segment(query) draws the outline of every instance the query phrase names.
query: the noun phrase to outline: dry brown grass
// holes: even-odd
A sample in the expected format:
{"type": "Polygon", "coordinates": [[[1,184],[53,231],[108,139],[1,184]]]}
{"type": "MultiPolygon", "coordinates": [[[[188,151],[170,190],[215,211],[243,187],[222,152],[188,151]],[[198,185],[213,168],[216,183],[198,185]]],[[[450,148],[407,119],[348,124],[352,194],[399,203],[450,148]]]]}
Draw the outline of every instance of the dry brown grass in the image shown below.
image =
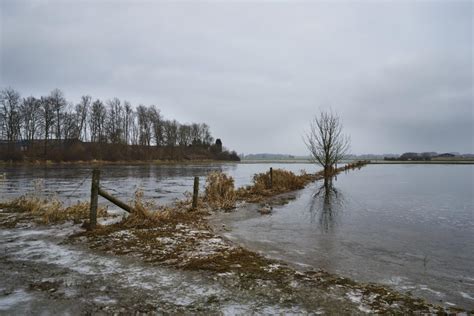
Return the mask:
{"type": "Polygon", "coordinates": [[[304,188],[309,182],[316,180],[320,177],[320,174],[308,174],[303,172],[299,175],[294,174],[293,172],[281,169],[273,169],[271,178],[270,171],[254,175],[253,180],[253,184],[251,185],[237,190],[237,195],[239,200],[244,200],[248,202],[258,202],[267,197],[304,188]]]}
{"type": "MultiPolygon", "coordinates": [[[[243,200],[249,202],[261,202],[266,198],[274,196],[282,193],[286,193],[304,188],[307,184],[313,181],[324,179],[325,175],[323,170],[314,174],[309,174],[303,171],[299,176],[290,171],[279,169],[273,169],[272,182],[271,180],[270,171],[254,175],[253,184],[236,190],[237,200],[243,200]]],[[[359,169],[369,162],[365,161],[358,161],[336,169],[333,168],[329,170],[327,176],[331,177],[341,172],[357,168],[359,169]]]]}
{"type": "MultiPolygon", "coordinates": [[[[56,199],[48,200],[33,196],[23,196],[6,203],[2,204],[2,208],[12,211],[22,213],[27,213],[33,216],[38,223],[45,224],[61,223],[70,220],[77,222],[89,218],[89,202],[79,202],[73,205],[65,206],[60,200],[56,199]]],[[[103,217],[107,215],[107,211],[105,207],[98,208],[98,217],[103,217]]]]}
{"type": "Polygon", "coordinates": [[[140,190],[135,193],[135,198],[133,202],[134,211],[117,224],[120,228],[147,228],[156,227],[161,224],[189,222],[200,218],[201,212],[192,212],[189,207],[190,203],[188,199],[180,201],[173,206],[159,206],[151,201],[143,201],[143,194],[140,190]]]}
{"type": "Polygon", "coordinates": [[[253,178],[253,182],[254,190],[258,192],[266,190],[279,191],[298,190],[303,188],[306,182],[303,176],[296,176],[293,172],[281,169],[275,169],[272,173],[272,180],[269,172],[256,174],[253,178]]]}
{"type": "Polygon", "coordinates": [[[220,172],[211,172],[207,177],[206,181],[205,196],[204,201],[208,203],[211,208],[216,208],[223,209],[227,210],[235,208],[236,198],[236,193],[234,187],[234,179],[224,173],[220,172]]]}

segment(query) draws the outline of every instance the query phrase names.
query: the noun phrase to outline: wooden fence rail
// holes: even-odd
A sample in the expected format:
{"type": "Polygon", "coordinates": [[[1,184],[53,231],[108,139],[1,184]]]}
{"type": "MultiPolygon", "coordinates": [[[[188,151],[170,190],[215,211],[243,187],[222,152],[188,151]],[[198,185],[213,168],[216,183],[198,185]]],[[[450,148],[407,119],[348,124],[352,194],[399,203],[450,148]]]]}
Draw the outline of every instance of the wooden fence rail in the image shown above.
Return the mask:
{"type": "MultiPolygon", "coordinates": [[[[133,213],[135,209],[124,202],[113,196],[109,193],[100,187],[100,169],[93,169],[92,175],[91,190],[90,214],[89,229],[94,229],[97,225],[97,219],[98,197],[99,195],[121,208],[129,213],[133,213]]],[[[198,205],[199,185],[199,177],[194,177],[193,199],[192,202],[192,209],[196,209],[198,205]]]]}
{"type": "Polygon", "coordinates": [[[93,169],[92,175],[91,190],[90,216],[89,229],[94,229],[97,224],[97,219],[98,197],[99,195],[103,197],[114,204],[123,209],[129,213],[132,213],[134,209],[130,206],[116,198],[101,188],[100,187],[100,169],[93,169]]]}

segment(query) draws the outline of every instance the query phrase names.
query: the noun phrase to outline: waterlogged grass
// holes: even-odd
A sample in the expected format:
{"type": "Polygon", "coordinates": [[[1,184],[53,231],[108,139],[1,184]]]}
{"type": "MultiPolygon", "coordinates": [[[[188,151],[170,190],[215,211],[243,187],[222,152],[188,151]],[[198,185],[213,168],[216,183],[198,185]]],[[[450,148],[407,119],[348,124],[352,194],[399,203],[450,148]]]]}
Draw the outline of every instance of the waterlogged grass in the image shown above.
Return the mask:
{"type": "Polygon", "coordinates": [[[220,172],[211,172],[207,177],[206,181],[205,194],[204,201],[208,203],[211,208],[217,208],[227,210],[234,208],[236,203],[236,192],[234,186],[234,179],[224,173],[220,172]]]}
{"type": "MultiPolygon", "coordinates": [[[[254,202],[260,202],[267,198],[275,196],[280,194],[302,189],[311,182],[318,180],[324,179],[325,176],[323,171],[313,174],[309,174],[303,171],[298,175],[290,171],[279,169],[275,169],[271,172],[259,173],[254,175],[252,185],[237,189],[234,188],[234,182],[233,178],[221,172],[213,172],[209,174],[206,180],[206,185],[204,201],[207,202],[208,206],[213,209],[221,209],[228,210],[234,208],[237,201],[254,202]]],[[[328,176],[333,176],[341,172],[345,172],[352,169],[358,169],[367,164],[366,160],[353,163],[337,169],[330,170],[328,176]]]]}
{"type": "MultiPolygon", "coordinates": [[[[0,203],[0,209],[4,210],[3,212],[10,215],[8,216],[3,216],[3,219],[0,223],[4,226],[14,227],[19,221],[32,220],[37,223],[42,224],[53,224],[62,223],[66,221],[72,221],[76,223],[89,218],[89,211],[90,207],[88,202],[79,202],[73,205],[65,206],[59,199],[44,199],[34,196],[26,195],[5,203],[0,203]]],[[[98,209],[98,217],[105,217],[107,214],[107,209],[102,207],[98,209]]]]}

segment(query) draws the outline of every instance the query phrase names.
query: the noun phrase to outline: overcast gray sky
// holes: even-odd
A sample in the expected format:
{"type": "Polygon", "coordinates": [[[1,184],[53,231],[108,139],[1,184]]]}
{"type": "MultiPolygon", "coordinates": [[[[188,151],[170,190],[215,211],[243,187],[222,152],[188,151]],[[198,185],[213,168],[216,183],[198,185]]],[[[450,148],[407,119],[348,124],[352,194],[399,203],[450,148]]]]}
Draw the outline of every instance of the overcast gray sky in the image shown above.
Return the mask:
{"type": "Polygon", "coordinates": [[[24,95],[46,95],[54,88],[61,88],[69,100],[77,102],[84,93],[103,100],[115,97],[137,104],[157,104],[165,117],[184,122],[208,122],[215,137],[221,137],[225,146],[243,153],[269,152],[306,154],[302,136],[312,116],[322,109],[331,108],[339,113],[352,140],[352,153],[398,153],[408,151],[445,151],[474,152],[473,75],[473,6],[471,1],[349,1],[325,2],[261,1],[209,2],[87,1],[16,1],[0,0],[0,87],[12,86],[24,95]]]}

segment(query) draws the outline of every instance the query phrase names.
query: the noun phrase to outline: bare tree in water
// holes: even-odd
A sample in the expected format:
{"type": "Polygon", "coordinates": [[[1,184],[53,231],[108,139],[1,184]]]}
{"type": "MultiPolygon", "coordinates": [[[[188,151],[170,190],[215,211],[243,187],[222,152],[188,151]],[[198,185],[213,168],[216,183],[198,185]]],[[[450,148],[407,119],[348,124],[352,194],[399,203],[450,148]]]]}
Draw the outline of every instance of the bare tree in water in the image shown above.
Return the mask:
{"type": "Polygon", "coordinates": [[[331,111],[327,112],[322,111],[319,115],[315,116],[311,123],[309,132],[305,136],[304,141],[311,154],[312,158],[314,162],[323,166],[326,178],[331,174],[329,172],[333,166],[343,159],[348,152],[350,145],[350,138],[343,133],[343,126],[340,117],[331,111]]]}

